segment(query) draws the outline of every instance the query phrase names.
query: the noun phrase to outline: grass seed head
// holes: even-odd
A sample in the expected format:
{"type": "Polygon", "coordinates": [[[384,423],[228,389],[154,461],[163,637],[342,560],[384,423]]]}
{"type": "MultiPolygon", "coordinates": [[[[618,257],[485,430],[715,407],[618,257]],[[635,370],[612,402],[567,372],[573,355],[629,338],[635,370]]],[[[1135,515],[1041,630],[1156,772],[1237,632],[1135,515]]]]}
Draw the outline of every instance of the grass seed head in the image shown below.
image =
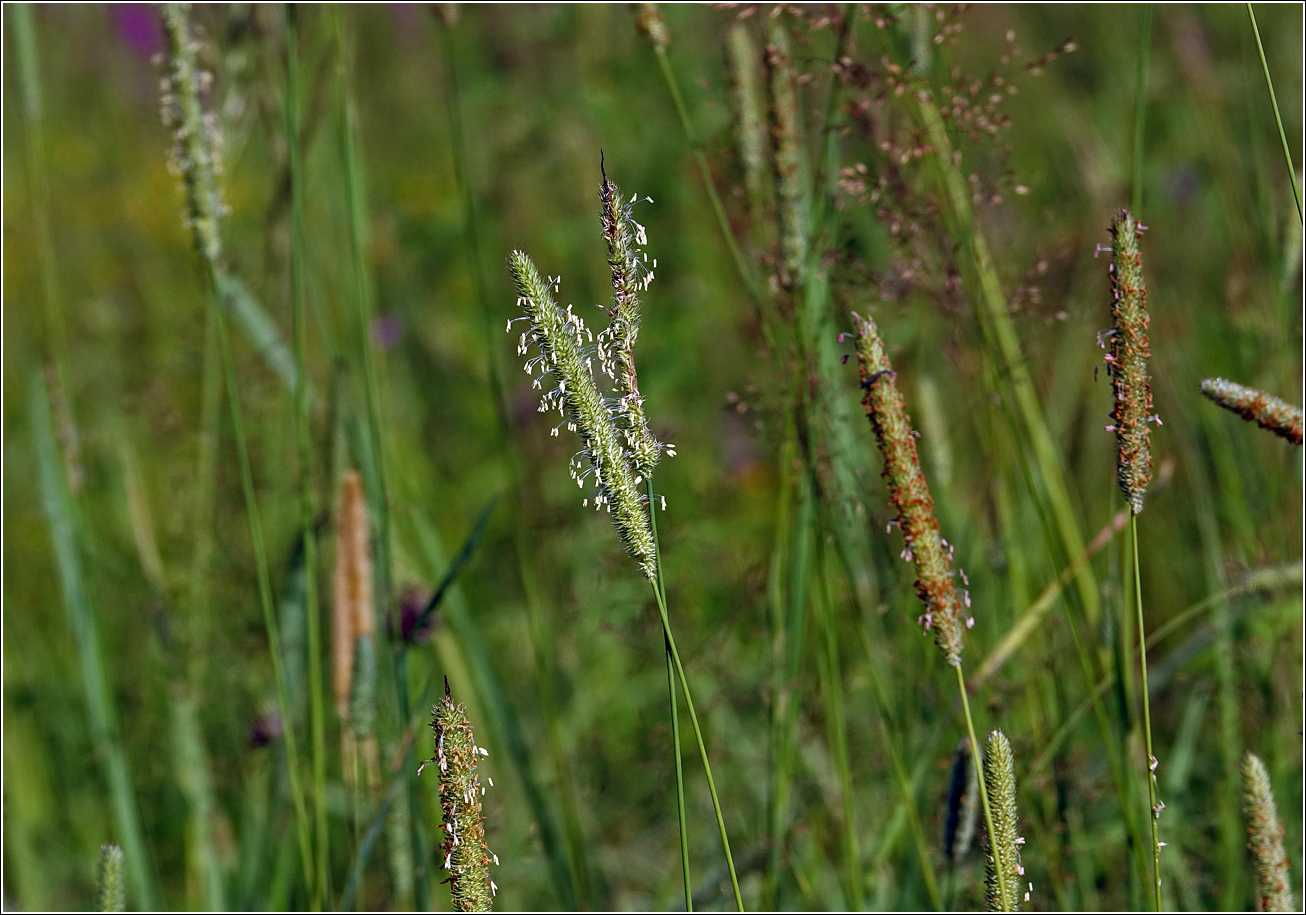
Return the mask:
{"type": "Polygon", "coordinates": [[[743,169],[746,193],[754,223],[761,222],[766,164],[764,149],[761,94],[757,73],[758,59],[757,50],[748,27],[741,23],[737,23],[729,30],[726,51],[735,112],[735,142],[743,169]]]}
{"type": "Polygon", "coordinates": [[[999,729],[989,732],[985,745],[983,763],[984,777],[991,808],[994,836],[985,838],[988,855],[986,870],[986,911],[1013,911],[1018,910],[1025,882],[1020,850],[1023,840],[1017,835],[1016,790],[1013,755],[1009,741],[999,729]],[[998,873],[1005,875],[1005,881],[999,882],[998,873]],[[1004,886],[1008,895],[1002,895],[1004,886]]]}
{"type": "Polygon", "coordinates": [[[438,770],[439,790],[443,819],[442,867],[450,872],[449,880],[453,905],[459,911],[491,911],[496,888],[489,867],[499,861],[487,848],[481,800],[484,792],[477,775],[477,760],[489,752],[477,747],[464,706],[453,704],[446,676],[444,698],[433,709],[431,725],[435,736],[436,755],[422,766],[432,766],[438,770]]]}
{"type": "Polygon", "coordinates": [[[1112,222],[1111,279],[1113,329],[1110,335],[1110,352],[1106,360],[1113,387],[1114,403],[1109,431],[1115,431],[1118,446],[1117,463],[1119,484],[1135,515],[1142,512],[1147,488],[1152,476],[1149,423],[1155,420],[1147,362],[1150,357],[1149,320],[1138,239],[1141,228],[1128,210],[1121,209],[1112,222]]]}
{"type": "Polygon", "coordinates": [[[125,886],[122,877],[123,850],[116,844],[105,844],[101,846],[97,867],[96,892],[96,910],[102,912],[117,912],[126,911],[125,886]]]}
{"type": "Polygon", "coordinates": [[[1303,445],[1303,410],[1273,395],[1220,378],[1204,380],[1201,384],[1202,393],[1214,402],[1247,420],[1299,446],[1303,445]]]}
{"type": "Polygon", "coordinates": [[[621,434],[595,382],[591,366],[595,353],[588,343],[594,339],[581,318],[568,309],[564,312],[554,301],[551,290],[557,282],[544,283],[529,256],[518,250],[511,253],[508,263],[518,292],[518,302],[530,327],[520,337],[518,354],[526,355],[531,343],[538,345],[539,353],[526,362],[526,371],[532,375],[534,386],[540,388],[546,376],[556,385],[542,396],[540,412],[556,407],[564,418],[562,423],[580,436],[584,448],[571,460],[571,475],[580,487],[591,473],[595,479],[595,508],[606,507],[624,547],[651,581],[656,579],[655,551],[648,508],[639,488],[632,456],[621,443],[621,434]]]}
{"type": "Polygon", "coordinates": [[[926,611],[921,618],[926,630],[932,632],[949,665],[960,667],[966,617],[954,587],[948,549],[943,542],[928,485],[921,470],[914,433],[892,367],[873,319],[853,313],[864,406],[886,464],[883,472],[917,578],[916,591],[926,611]]]}
{"type": "Polygon", "coordinates": [[[170,153],[169,168],[182,178],[186,199],[188,224],[192,230],[196,249],[211,266],[216,266],[221,255],[220,219],[226,211],[218,181],[221,171],[221,134],[215,114],[204,110],[201,99],[211,82],[211,75],[200,69],[197,63],[198,45],[191,36],[186,5],[177,3],[164,3],[162,9],[167,41],[167,73],[162,83],[162,112],[164,124],[174,131],[174,143],[170,153]]]}
{"type": "Polygon", "coordinates": [[[645,39],[656,52],[663,52],[669,45],[670,39],[664,16],[656,3],[634,3],[632,7],[636,15],[636,29],[645,39]]]}
{"type": "Polygon", "coordinates": [[[363,710],[371,704],[368,699],[374,689],[375,669],[372,641],[374,625],[372,573],[369,530],[366,501],[361,476],[352,468],[343,475],[337,521],[333,577],[332,680],[334,703],[342,724],[352,721],[355,708],[368,720],[373,716],[363,710]]]}
{"type": "Polygon", "coordinates": [[[768,19],[766,61],[770,102],[770,120],[776,200],[776,210],[780,237],[781,257],[779,281],[783,288],[791,289],[802,283],[807,257],[807,208],[803,167],[803,156],[799,130],[798,83],[792,64],[788,34],[779,19],[768,19]]]}
{"type": "Polygon", "coordinates": [[[1270,912],[1283,912],[1296,911],[1292,891],[1288,862],[1283,845],[1283,828],[1279,819],[1268,773],[1262,761],[1254,754],[1247,752],[1242,763],[1243,786],[1246,805],[1244,809],[1249,837],[1248,845],[1252,853],[1255,876],[1258,910],[1270,912]]]}
{"type": "Polygon", "coordinates": [[[647,242],[644,227],[633,219],[633,207],[638,195],[624,201],[618,186],[610,181],[604,169],[600,191],[602,232],[606,243],[614,293],[612,308],[608,310],[609,324],[597,337],[597,351],[603,371],[614,381],[617,397],[611,408],[625,439],[639,477],[648,478],[668,446],[656,439],[649,428],[639,387],[633,352],[639,329],[641,303],[640,294],[648,289],[655,275],[641,249],[647,242]]]}

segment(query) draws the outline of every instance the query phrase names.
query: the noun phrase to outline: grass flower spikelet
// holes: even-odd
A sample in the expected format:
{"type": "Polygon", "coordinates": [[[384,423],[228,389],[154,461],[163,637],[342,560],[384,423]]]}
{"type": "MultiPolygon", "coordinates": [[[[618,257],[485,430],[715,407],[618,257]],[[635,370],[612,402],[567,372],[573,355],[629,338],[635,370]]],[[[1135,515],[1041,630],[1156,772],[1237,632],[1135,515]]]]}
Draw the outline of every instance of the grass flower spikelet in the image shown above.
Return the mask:
{"type": "Polygon", "coordinates": [[[663,14],[656,3],[635,3],[630,5],[636,16],[636,29],[646,40],[655,52],[664,52],[669,45],[669,32],[663,14]]]}
{"type": "Polygon", "coordinates": [[[1258,910],[1270,912],[1296,911],[1292,891],[1288,863],[1283,844],[1283,828],[1279,819],[1268,773],[1262,761],[1254,754],[1247,752],[1244,757],[1242,768],[1244,794],[1246,802],[1245,812],[1249,837],[1248,845],[1253,854],[1258,910]]]}
{"type": "Polygon", "coordinates": [[[999,729],[989,732],[985,745],[983,763],[984,776],[991,804],[994,836],[986,836],[987,851],[985,908],[989,911],[1016,911],[1019,907],[1024,871],[1019,850],[1024,841],[1017,835],[1016,790],[1013,755],[1009,741],[999,729]],[[1007,879],[1003,884],[998,879],[999,870],[1007,879]]]}
{"type": "Polygon", "coordinates": [[[1134,513],[1141,513],[1147,488],[1152,476],[1149,423],[1160,419],[1152,414],[1152,396],[1147,361],[1150,357],[1149,322],[1138,237],[1142,229],[1129,211],[1122,208],[1112,222],[1111,278],[1113,328],[1110,334],[1110,351],[1106,360],[1113,387],[1114,403],[1108,431],[1115,431],[1118,446],[1117,463],[1119,484],[1134,513]]]}
{"type": "Polygon", "coordinates": [[[477,746],[464,707],[453,703],[446,677],[444,699],[433,708],[431,725],[435,736],[436,755],[421,767],[431,766],[438,768],[439,790],[443,819],[442,867],[450,871],[449,881],[453,906],[460,911],[490,911],[497,888],[491,879],[490,866],[499,862],[486,845],[481,799],[484,793],[476,772],[478,758],[490,754],[477,746]]]}
{"type": "Polygon", "coordinates": [[[97,867],[96,888],[96,911],[105,912],[118,912],[125,911],[125,889],[121,875],[124,854],[120,846],[113,844],[105,844],[101,846],[97,867]]]}
{"type": "Polygon", "coordinates": [[[890,495],[917,576],[916,591],[926,610],[921,619],[927,631],[931,630],[949,666],[960,667],[966,618],[954,586],[948,551],[943,542],[929,489],[920,467],[914,434],[885,349],[873,319],[853,313],[864,406],[886,464],[883,473],[888,483],[890,495]]]}
{"type": "Polygon", "coordinates": [[[639,490],[631,456],[622,445],[620,432],[596,384],[591,367],[592,352],[585,343],[594,338],[582,320],[569,309],[565,312],[554,302],[549,285],[542,280],[530,257],[521,251],[513,251],[508,261],[519,296],[518,303],[531,327],[520,336],[519,354],[525,355],[532,341],[539,347],[539,353],[526,362],[526,371],[534,375],[538,368],[540,375],[533,383],[539,388],[545,375],[551,376],[556,386],[543,395],[540,412],[556,407],[564,417],[564,424],[580,435],[584,447],[571,462],[571,474],[580,486],[591,472],[596,486],[595,507],[606,507],[627,553],[638,562],[649,581],[656,580],[655,548],[647,506],[639,490]]]}
{"type": "Polygon", "coordinates": [[[199,68],[196,58],[198,46],[191,36],[187,12],[184,4],[166,3],[162,7],[168,49],[167,62],[168,71],[162,83],[162,113],[165,126],[174,130],[174,144],[170,155],[169,168],[182,178],[187,204],[188,222],[193,232],[196,248],[210,264],[217,264],[221,254],[219,223],[225,209],[218,181],[221,170],[221,136],[215,115],[204,111],[201,96],[211,81],[211,75],[199,68]]]}
{"type": "Polygon", "coordinates": [[[1303,410],[1286,401],[1262,391],[1235,383],[1222,378],[1206,379],[1201,384],[1202,393],[1217,404],[1235,413],[1247,421],[1255,422],[1261,427],[1299,446],[1303,445],[1303,410]]]}
{"type": "Polygon", "coordinates": [[[639,477],[648,478],[668,446],[656,440],[649,429],[639,388],[633,352],[639,329],[640,313],[640,293],[648,289],[654,275],[640,249],[647,242],[644,227],[634,220],[632,213],[637,194],[624,202],[620,191],[604,172],[600,190],[602,229],[607,248],[614,292],[608,327],[597,336],[597,350],[603,370],[615,383],[618,395],[612,411],[618,418],[639,477]]]}

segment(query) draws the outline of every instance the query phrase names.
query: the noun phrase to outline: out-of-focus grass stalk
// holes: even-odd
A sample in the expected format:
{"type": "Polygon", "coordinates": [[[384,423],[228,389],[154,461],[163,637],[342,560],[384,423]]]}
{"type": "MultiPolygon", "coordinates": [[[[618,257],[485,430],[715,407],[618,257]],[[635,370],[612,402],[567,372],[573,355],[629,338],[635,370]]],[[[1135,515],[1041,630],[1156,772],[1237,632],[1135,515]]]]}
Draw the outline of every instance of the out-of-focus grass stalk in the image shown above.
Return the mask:
{"type": "Polygon", "coordinates": [[[1133,213],[1138,214],[1142,211],[1145,123],[1146,105],[1146,86],[1149,64],[1152,17],[1153,10],[1151,2],[1142,6],[1137,61],[1136,99],[1134,125],[1133,169],[1131,207],[1133,213]]]}
{"type": "MultiPolygon", "coordinates": [[[[381,372],[374,357],[371,330],[374,303],[373,288],[366,257],[368,226],[365,178],[361,151],[358,144],[359,120],[352,87],[353,62],[341,11],[335,10],[334,21],[339,61],[339,140],[345,180],[343,189],[348,220],[352,286],[350,296],[354,319],[349,326],[356,372],[363,377],[365,434],[358,456],[366,488],[376,557],[373,580],[375,603],[390,624],[377,630],[377,652],[382,655],[388,647],[390,679],[399,723],[410,719],[409,681],[406,646],[401,642],[389,643],[401,629],[392,599],[392,535],[390,513],[389,450],[382,429],[381,372]]],[[[413,816],[417,798],[413,751],[410,744],[402,774],[405,790],[392,801],[393,812],[387,824],[391,831],[391,868],[401,899],[411,899],[415,864],[424,849],[417,818],[413,816]]],[[[418,900],[426,899],[426,868],[419,868],[416,890],[418,900]]]]}
{"type": "MultiPolygon", "coordinates": [[[[202,260],[212,313],[216,316],[217,336],[246,511],[246,517],[255,563],[260,603],[266,628],[283,729],[292,799],[306,884],[313,887],[309,825],[304,803],[292,711],[289,706],[265,540],[255,492],[239,394],[239,384],[227,325],[224,298],[224,272],[219,261],[219,225],[213,207],[218,194],[211,150],[202,148],[211,141],[199,97],[199,80],[187,12],[181,4],[164,4],[163,15],[170,56],[171,86],[180,126],[185,132],[180,138],[188,211],[194,232],[195,249],[202,260]],[[201,225],[212,235],[205,239],[201,225]]],[[[298,384],[307,383],[300,375],[298,384]]]]}
{"type": "Polygon", "coordinates": [[[1286,136],[1264,50],[1252,5],[1249,1],[1246,5],[1253,30],[1268,91],[1273,109],[1293,192],[1294,200],[1299,213],[1299,218],[1306,226],[1306,213],[1303,209],[1303,201],[1286,136]]]}
{"type": "MultiPolygon", "coordinates": [[[[566,871],[552,867],[554,881],[564,908],[605,908],[605,901],[594,897],[596,890],[591,879],[592,867],[579,813],[579,806],[562,736],[562,727],[554,685],[554,639],[550,620],[544,609],[534,566],[534,552],[528,545],[529,525],[513,524],[514,547],[525,598],[530,638],[534,656],[541,710],[562,814],[566,871]]],[[[480,242],[480,229],[469,171],[458,70],[454,55],[453,23],[442,12],[436,16],[445,66],[445,81],[455,176],[463,198],[465,238],[475,281],[488,362],[490,387],[499,421],[497,428],[502,449],[510,456],[514,497],[520,514],[527,510],[526,479],[518,439],[512,434],[501,349],[496,324],[492,318],[480,242]]],[[[552,817],[548,809],[537,809],[537,818],[552,817]]],[[[550,850],[551,863],[556,861],[556,850],[550,850]]]]}
{"type": "Polygon", "coordinates": [[[299,100],[299,84],[296,12],[292,3],[285,6],[286,77],[284,111],[290,191],[291,233],[290,273],[294,348],[299,383],[295,389],[295,427],[298,449],[301,528],[305,567],[307,638],[309,677],[310,734],[314,791],[316,878],[310,893],[314,910],[329,906],[328,872],[329,846],[326,797],[326,758],[321,627],[319,607],[312,476],[310,423],[307,394],[307,322],[305,312],[304,268],[305,250],[299,100]]]}
{"type": "Polygon", "coordinates": [[[745,289],[756,307],[761,308],[763,293],[754,273],[749,267],[729,226],[729,222],[712,178],[711,171],[679,88],[666,51],[669,41],[669,35],[661,13],[656,4],[635,4],[640,10],[640,31],[644,33],[656,56],[679,120],[709,199],[723,239],[745,289]]]}
{"type": "Polygon", "coordinates": [[[819,539],[816,545],[816,566],[817,580],[814,596],[823,638],[817,659],[829,741],[834,752],[839,776],[843,806],[843,847],[850,906],[855,910],[862,910],[864,897],[856,817],[856,808],[847,733],[847,721],[844,704],[839,648],[834,606],[830,594],[825,550],[819,539]]]}
{"type": "Polygon", "coordinates": [[[864,624],[858,627],[867,661],[866,669],[878,707],[877,717],[883,742],[890,755],[891,762],[902,798],[902,803],[914,836],[924,884],[932,904],[936,910],[943,910],[944,906],[927,839],[924,832],[916,805],[915,788],[904,764],[898,737],[891,718],[891,705],[877,670],[882,661],[874,653],[868,627],[864,624]]]}
{"type": "Polygon", "coordinates": [[[103,763],[116,828],[128,859],[128,873],[135,898],[144,909],[154,910],[157,897],[129,769],[118,729],[115,699],[106,676],[95,608],[87,591],[82,568],[80,524],[56,441],[46,386],[38,372],[29,377],[30,427],[34,445],[41,501],[49,529],[63,600],[73,629],[92,744],[103,763]]]}
{"type": "MultiPolygon", "coordinates": [[[[1083,552],[1083,542],[1055,447],[1041,409],[1010,313],[985,238],[974,222],[969,189],[954,161],[953,148],[939,112],[930,95],[916,95],[920,120],[935,151],[933,159],[953,237],[961,240],[964,274],[969,280],[969,291],[982,328],[1002,360],[1002,374],[1010,388],[1007,395],[1014,399],[1034,461],[1038,488],[1050,510],[1067,559],[1083,552]]],[[[1096,584],[1090,566],[1086,564],[1075,577],[1089,624],[1095,626],[1100,613],[1096,584]]]]}
{"type": "Polygon", "coordinates": [[[59,276],[50,223],[48,174],[45,147],[44,118],[39,59],[31,3],[10,5],[14,47],[17,56],[26,157],[25,166],[27,172],[34,225],[34,237],[43,292],[47,335],[47,354],[60,374],[59,382],[61,390],[67,390],[62,375],[62,365],[67,355],[67,337],[59,281],[59,276]]]}

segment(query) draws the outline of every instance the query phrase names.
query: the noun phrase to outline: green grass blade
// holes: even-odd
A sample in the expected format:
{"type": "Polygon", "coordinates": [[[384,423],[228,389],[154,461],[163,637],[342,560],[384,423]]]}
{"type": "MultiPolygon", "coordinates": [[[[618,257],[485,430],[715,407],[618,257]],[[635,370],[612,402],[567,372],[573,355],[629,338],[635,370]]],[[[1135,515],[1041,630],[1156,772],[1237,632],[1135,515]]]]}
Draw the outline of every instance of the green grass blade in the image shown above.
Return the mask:
{"type": "Polygon", "coordinates": [[[1273,109],[1294,196],[1294,201],[1299,213],[1299,219],[1306,226],[1306,213],[1303,209],[1303,201],[1285,132],[1270,73],[1252,4],[1248,2],[1246,7],[1252,25],[1267,87],[1273,109]]]}
{"type": "Polygon", "coordinates": [[[105,670],[96,613],[84,579],[77,521],[56,441],[46,387],[38,373],[29,376],[29,413],[39,479],[41,501],[51,538],[64,605],[73,628],[91,737],[103,765],[116,828],[127,859],[127,869],[134,899],[145,911],[155,909],[158,899],[132,781],[118,727],[116,704],[105,670]]]}
{"type": "Polygon", "coordinates": [[[315,829],[316,877],[311,894],[313,908],[329,907],[329,832],[327,824],[325,722],[322,663],[321,620],[317,595],[317,573],[315,519],[307,387],[303,382],[307,377],[307,328],[304,281],[305,240],[303,219],[301,147],[299,121],[299,88],[296,16],[293,7],[288,5],[285,12],[286,76],[284,118],[287,138],[291,205],[291,242],[290,271],[296,377],[302,382],[295,385],[295,429],[298,448],[301,531],[305,565],[305,591],[309,668],[309,705],[315,829]]]}

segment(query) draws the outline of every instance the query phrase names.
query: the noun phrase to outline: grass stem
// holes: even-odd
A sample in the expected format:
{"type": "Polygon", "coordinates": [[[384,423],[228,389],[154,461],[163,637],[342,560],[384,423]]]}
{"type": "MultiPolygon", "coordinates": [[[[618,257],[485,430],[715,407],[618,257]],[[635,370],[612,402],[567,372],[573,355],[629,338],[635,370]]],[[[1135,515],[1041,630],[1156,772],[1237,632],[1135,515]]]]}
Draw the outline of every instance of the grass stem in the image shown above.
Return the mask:
{"type": "Polygon", "coordinates": [[[299,86],[296,14],[294,4],[287,4],[285,12],[286,68],[285,109],[291,206],[292,236],[290,264],[294,347],[298,383],[295,388],[295,428],[298,447],[301,533],[304,550],[310,709],[310,731],[314,795],[316,879],[309,892],[315,910],[328,904],[329,839],[326,804],[326,771],[325,718],[321,648],[321,621],[317,596],[317,569],[307,385],[307,324],[305,312],[304,267],[304,238],[299,108],[299,86]]]}
{"type": "Polygon", "coordinates": [[[1147,654],[1139,566],[1139,552],[1137,528],[1137,514],[1133,513],[1130,520],[1131,530],[1134,593],[1137,617],[1141,674],[1141,686],[1144,715],[1144,730],[1148,770],[1147,774],[1150,805],[1149,820],[1151,828],[1153,867],[1153,885],[1155,910],[1161,912],[1160,845],[1158,839],[1158,820],[1161,808],[1157,799],[1156,759],[1153,748],[1148,681],[1147,654]]]}
{"type": "Polygon", "coordinates": [[[1269,69],[1252,4],[1250,2],[1246,4],[1272,105],[1294,196],[1294,201],[1299,213],[1299,218],[1306,226],[1306,213],[1303,209],[1303,201],[1280,113],[1269,69]]]}
{"type": "MultiPolygon", "coordinates": [[[[955,665],[955,671],[972,751],[972,760],[978,761],[984,758],[977,741],[975,729],[970,709],[964,675],[961,665],[955,665]]],[[[990,838],[990,855],[994,854],[994,821],[984,777],[982,776],[978,781],[979,792],[987,833],[990,838]]],[[[1007,885],[1009,876],[1000,868],[994,868],[1001,898],[1014,900],[1012,889],[1007,885]]]]}
{"type": "MultiPolygon", "coordinates": [[[[675,769],[678,822],[686,911],[693,911],[693,895],[691,882],[681,743],[675,680],[675,668],[668,629],[664,636],[675,769]]],[[[654,544],[657,575],[652,585],[656,599],[665,620],[665,592],[654,505],[654,495],[651,477],[645,481],[650,513],[650,520],[654,544]]]]}
{"type": "MultiPolygon", "coordinates": [[[[719,830],[737,911],[745,911],[719,799],[701,730],[694,707],[690,687],[671,631],[663,581],[662,567],[659,550],[656,554],[658,582],[654,589],[657,599],[667,648],[670,652],[685,698],[700,754],[719,830]]],[[[656,548],[656,509],[653,503],[651,478],[648,482],[650,520],[653,526],[656,548]]],[[[692,899],[687,901],[687,905],[692,904],[692,899]]]]}

